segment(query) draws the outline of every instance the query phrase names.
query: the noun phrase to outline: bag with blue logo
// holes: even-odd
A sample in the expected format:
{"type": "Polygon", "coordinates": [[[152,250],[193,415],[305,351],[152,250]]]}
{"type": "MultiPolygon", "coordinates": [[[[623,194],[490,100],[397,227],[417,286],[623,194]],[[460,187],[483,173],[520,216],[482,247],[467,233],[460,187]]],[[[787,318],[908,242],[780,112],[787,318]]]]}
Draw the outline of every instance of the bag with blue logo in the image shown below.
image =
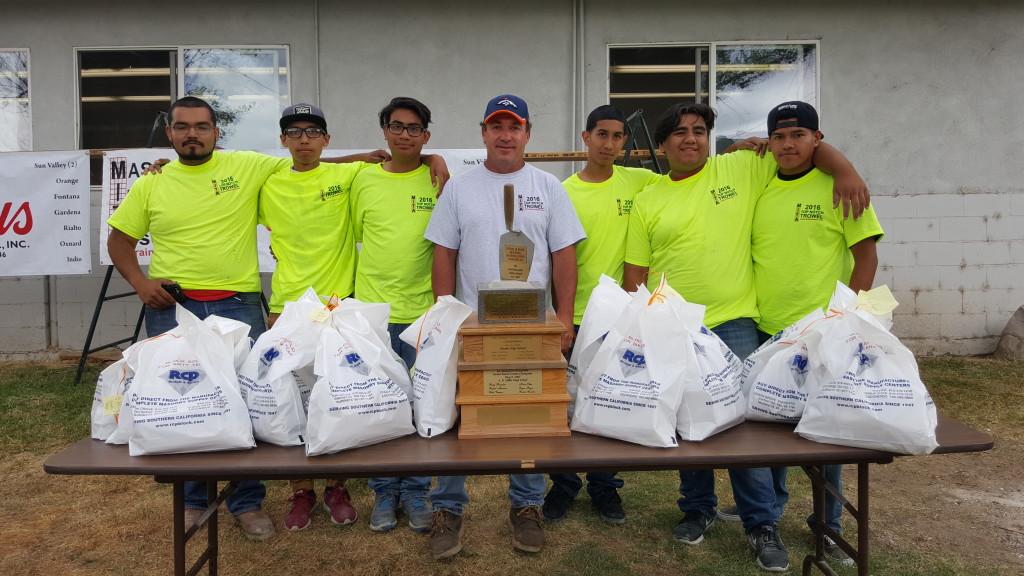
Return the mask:
{"type": "MultiPolygon", "coordinates": [[[[677,430],[683,440],[700,441],[740,423],[744,420],[746,401],[739,380],[742,366],[739,360],[718,336],[703,326],[704,306],[700,307],[681,323],[686,327],[686,343],[682,349],[685,367],[682,388],[682,395],[677,414],[677,430]]],[[[689,304],[692,308],[698,305],[689,304]]]]}
{"type": "Polygon", "coordinates": [[[750,420],[794,423],[798,422],[803,413],[808,394],[818,386],[824,371],[821,361],[812,357],[811,350],[816,352],[820,334],[817,329],[825,316],[820,307],[779,332],[753,352],[744,362],[741,382],[747,398],[746,418],[750,420]]]}
{"type": "Polygon", "coordinates": [[[303,445],[306,432],[308,398],[314,382],[313,365],[317,345],[324,327],[329,324],[329,311],[310,287],[297,301],[285,303],[283,311],[274,325],[260,336],[239,370],[238,379],[241,394],[247,405],[254,435],[257,440],[283,446],[303,445]]]}
{"type": "Polygon", "coordinates": [[[441,434],[453,427],[458,415],[455,399],[458,367],[458,331],[462,323],[473,311],[470,307],[451,296],[441,296],[431,308],[401,333],[400,338],[416,349],[415,363],[412,369],[413,405],[413,415],[416,428],[420,436],[428,438],[441,434]]]}
{"type": "Polygon", "coordinates": [[[630,296],[613,278],[602,274],[597,285],[591,292],[567,367],[567,388],[570,396],[569,415],[573,414],[579,385],[586,368],[590,366],[603,341],[631,300],[630,296]]]}
{"type": "Polygon", "coordinates": [[[130,455],[200,452],[251,448],[255,446],[248,412],[239,392],[232,354],[221,337],[206,324],[179,305],[176,312],[178,327],[147,342],[138,351],[134,377],[123,406],[130,408],[130,437],[128,441],[130,455]]]}
{"type": "Polygon", "coordinates": [[[801,436],[818,442],[867,448],[906,454],[930,454],[938,445],[935,433],[937,418],[935,404],[920,378],[914,354],[898,340],[874,314],[858,308],[857,297],[846,286],[839,285],[830,305],[827,320],[816,324],[821,336],[816,353],[825,368],[819,388],[810,394],[802,417],[795,430],[801,436]]]}
{"type": "Polygon", "coordinates": [[[687,341],[681,322],[685,301],[663,283],[653,295],[641,285],[603,341],[581,380],[570,428],[576,431],[609,437],[653,447],[672,447],[678,445],[676,434],[676,414],[681,397],[682,379],[685,367],[685,355],[680,353],[687,341]]]}
{"type": "Polygon", "coordinates": [[[409,434],[415,431],[412,421],[412,409],[409,396],[381,367],[379,360],[388,354],[385,350],[369,350],[373,343],[364,336],[373,330],[368,320],[359,313],[346,314],[344,322],[337,322],[325,328],[318,343],[313,371],[319,376],[310,395],[307,426],[306,451],[307,456],[327,454],[380,442],[409,434]]]}

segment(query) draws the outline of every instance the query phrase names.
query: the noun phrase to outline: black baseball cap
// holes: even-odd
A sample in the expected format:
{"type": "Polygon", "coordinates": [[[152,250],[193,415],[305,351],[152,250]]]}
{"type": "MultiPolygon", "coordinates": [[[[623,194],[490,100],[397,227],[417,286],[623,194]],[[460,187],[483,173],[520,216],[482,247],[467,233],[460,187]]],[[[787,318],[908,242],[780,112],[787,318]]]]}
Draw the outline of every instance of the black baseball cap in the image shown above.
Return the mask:
{"type": "Polygon", "coordinates": [[[290,124],[299,121],[308,121],[319,125],[326,133],[327,127],[326,119],[322,110],[316,106],[310,104],[300,103],[284,108],[279,124],[282,130],[286,129],[290,124]]]}
{"type": "Polygon", "coordinates": [[[767,123],[768,134],[770,135],[778,128],[801,127],[815,131],[819,131],[819,119],[815,108],[806,102],[798,101],[788,101],[773,107],[768,114],[767,123]]]}

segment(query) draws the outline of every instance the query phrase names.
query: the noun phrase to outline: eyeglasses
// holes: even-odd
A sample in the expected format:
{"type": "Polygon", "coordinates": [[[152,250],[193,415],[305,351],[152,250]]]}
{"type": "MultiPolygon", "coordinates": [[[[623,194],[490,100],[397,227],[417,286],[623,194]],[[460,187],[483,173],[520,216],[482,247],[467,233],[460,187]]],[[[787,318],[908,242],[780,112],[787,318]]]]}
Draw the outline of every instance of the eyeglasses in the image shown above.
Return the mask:
{"type": "Polygon", "coordinates": [[[176,123],[171,126],[171,131],[182,134],[186,134],[193,129],[199,135],[206,135],[212,132],[216,127],[211,124],[204,124],[192,125],[181,123],[176,123]]]}
{"type": "Polygon", "coordinates": [[[421,135],[424,131],[423,126],[416,124],[405,125],[399,122],[394,122],[387,125],[387,128],[390,133],[396,135],[400,135],[404,131],[408,132],[410,137],[416,137],[421,135]]]}
{"type": "Polygon", "coordinates": [[[319,138],[327,132],[319,127],[308,127],[304,129],[296,127],[291,127],[284,130],[283,133],[289,138],[296,139],[301,138],[303,133],[311,139],[319,138]]]}

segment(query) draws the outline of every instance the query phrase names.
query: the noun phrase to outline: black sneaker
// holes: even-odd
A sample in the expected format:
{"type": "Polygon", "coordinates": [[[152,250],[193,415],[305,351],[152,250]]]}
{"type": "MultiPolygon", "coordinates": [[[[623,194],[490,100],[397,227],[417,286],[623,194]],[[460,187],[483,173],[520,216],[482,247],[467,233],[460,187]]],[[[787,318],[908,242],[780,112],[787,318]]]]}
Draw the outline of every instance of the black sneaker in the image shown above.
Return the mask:
{"type": "Polygon", "coordinates": [[[824,554],[828,560],[844,566],[850,566],[854,565],[854,561],[837,543],[827,536],[824,536],[824,554]]]}
{"type": "Polygon", "coordinates": [[[704,533],[714,524],[715,518],[713,515],[709,515],[697,510],[692,510],[685,513],[683,519],[676,524],[673,530],[673,535],[676,540],[689,545],[696,545],[703,541],[704,533]]]}
{"type": "Polygon", "coordinates": [[[592,505],[602,521],[612,524],[623,524],[626,520],[625,513],[621,505],[621,499],[617,491],[613,488],[602,492],[592,497],[592,505]]]}
{"type": "Polygon", "coordinates": [[[562,490],[556,487],[552,487],[544,499],[542,510],[544,518],[548,523],[558,523],[564,520],[567,516],[569,507],[573,504],[574,498],[562,490]]]}
{"type": "Polygon", "coordinates": [[[784,572],[788,570],[789,566],[788,554],[777,531],[777,527],[772,524],[763,524],[748,534],[748,540],[756,555],[758,565],[763,569],[770,572],[784,572]]]}

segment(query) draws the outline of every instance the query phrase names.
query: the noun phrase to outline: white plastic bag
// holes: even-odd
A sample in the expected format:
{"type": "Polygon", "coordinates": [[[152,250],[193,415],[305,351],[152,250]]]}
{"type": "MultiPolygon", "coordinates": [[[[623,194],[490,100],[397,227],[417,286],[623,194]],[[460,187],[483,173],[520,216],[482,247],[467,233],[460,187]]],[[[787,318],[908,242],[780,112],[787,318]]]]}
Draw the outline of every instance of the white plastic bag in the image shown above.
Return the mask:
{"type": "Polygon", "coordinates": [[[177,311],[178,327],[157,339],[152,339],[139,349],[136,373],[125,404],[130,407],[132,423],[129,444],[129,455],[195,452],[250,448],[255,445],[247,410],[239,392],[230,350],[212,329],[179,305],[177,311]]]}
{"type": "Polygon", "coordinates": [[[127,359],[123,358],[106,367],[100,374],[96,385],[91,413],[91,438],[106,441],[117,428],[117,422],[124,395],[130,385],[134,375],[127,368],[127,359]]]}
{"type": "Polygon", "coordinates": [[[390,304],[364,303],[354,299],[345,299],[339,307],[333,310],[331,318],[333,326],[343,333],[348,341],[365,361],[376,367],[401,388],[408,398],[412,398],[413,390],[408,367],[392,348],[390,335],[387,331],[387,319],[390,313],[390,304]]]}
{"type": "Polygon", "coordinates": [[[602,274],[598,284],[592,291],[586,307],[567,368],[567,386],[570,397],[569,414],[573,414],[580,381],[586,368],[590,366],[605,337],[615,324],[631,300],[630,295],[618,285],[613,278],[602,274]]]}
{"type": "Polygon", "coordinates": [[[307,419],[306,414],[308,400],[315,378],[312,368],[317,346],[323,329],[329,322],[329,313],[313,289],[309,288],[297,301],[285,303],[283,311],[273,327],[260,336],[239,371],[238,378],[241,394],[246,403],[252,424],[254,437],[258,440],[282,446],[300,445],[304,443],[307,419]]]}
{"type": "Polygon", "coordinates": [[[776,354],[789,347],[817,321],[826,317],[824,313],[819,307],[773,336],[754,351],[743,362],[743,368],[740,378],[743,391],[749,396],[750,390],[769,360],[776,354]]]}
{"type": "Polygon", "coordinates": [[[738,359],[718,336],[701,325],[705,308],[700,306],[699,315],[683,323],[687,326],[685,353],[685,375],[683,379],[681,401],[678,408],[676,428],[683,440],[698,441],[743,422],[746,404],[739,380],[742,366],[738,359]],[[693,329],[694,318],[698,327],[693,329]]]}
{"type": "MultiPolygon", "coordinates": [[[[307,427],[306,452],[308,456],[327,454],[393,439],[413,432],[411,403],[405,392],[375,364],[364,357],[350,341],[348,335],[334,326],[328,326],[323,332],[317,349],[314,370],[319,377],[310,395],[307,427]]],[[[346,325],[362,323],[359,331],[372,330],[366,319],[357,314],[347,320],[346,325]]],[[[381,357],[384,351],[377,351],[376,357],[381,357]]]]}
{"type": "Polygon", "coordinates": [[[818,389],[824,370],[820,362],[811,357],[810,349],[817,350],[816,342],[821,338],[817,333],[810,333],[806,337],[800,338],[771,357],[752,384],[748,395],[746,415],[746,419],[762,421],[796,423],[801,419],[809,395],[818,389]]]}
{"type": "Polygon", "coordinates": [[[817,352],[825,368],[825,375],[819,388],[809,397],[803,416],[795,430],[803,437],[820,442],[910,454],[928,454],[938,446],[935,434],[937,419],[936,409],[931,397],[920,378],[916,361],[912,353],[871,314],[856,309],[856,299],[848,288],[840,284],[830,306],[830,318],[820,323],[821,340],[817,352]]]}
{"type": "Polygon", "coordinates": [[[458,365],[458,331],[462,323],[473,311],[470,307],[451,296],[442,296],[430,309],[401,333],[400,338],[416,349],[416,359],[412,369],[413,413],[416,428],[420,436],[429,438],[440,434],[452,428],[458,416],[455,400],[458,365]]]}
{"type": "Polygon", "coordinates": [[[680,399],[686,356],[680,352],[686,344],[685,334],[680,324],[680,313],[676,310],[682,298],[651,293],[642,285],[602,343],[593,360],[581,379],[571,429],[576,431],[605,436],[654,447],[672,447],[678,445],[676,435],[676,414],[680,399]]]}
{"type": "Polygon", "coordinates": [[[202,321],[221,337],[227,347],[232,353],[233,366],[237,372],[248,356],[254,341],[249,337],[250,325],[240,321],[211,314],[202,321]]]}

